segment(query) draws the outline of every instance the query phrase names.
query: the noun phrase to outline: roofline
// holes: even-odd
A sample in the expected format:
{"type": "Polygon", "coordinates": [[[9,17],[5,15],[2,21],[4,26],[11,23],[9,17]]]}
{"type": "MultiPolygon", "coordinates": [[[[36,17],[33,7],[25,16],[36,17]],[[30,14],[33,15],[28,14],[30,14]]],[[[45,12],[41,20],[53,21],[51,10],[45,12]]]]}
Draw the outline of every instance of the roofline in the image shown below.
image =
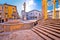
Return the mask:
{"type": "MultiPolygon", "coordinates": [[[[53,12],[53,10],[49,10],[46,12],[53,12]]],[[[56,11],[59,11],[60,8],[56,8],[56,11]]]]}
{"type": "Polygon", "coordinates": [[[28,12],[36,11],[40,12],[42,11],[36,10],[32,10],[28,12]]]}
{"type": "Polygon", "coordinates": [[[5,3],[3,5],[13,6],[16,7],[16,6],[5,3]]]}

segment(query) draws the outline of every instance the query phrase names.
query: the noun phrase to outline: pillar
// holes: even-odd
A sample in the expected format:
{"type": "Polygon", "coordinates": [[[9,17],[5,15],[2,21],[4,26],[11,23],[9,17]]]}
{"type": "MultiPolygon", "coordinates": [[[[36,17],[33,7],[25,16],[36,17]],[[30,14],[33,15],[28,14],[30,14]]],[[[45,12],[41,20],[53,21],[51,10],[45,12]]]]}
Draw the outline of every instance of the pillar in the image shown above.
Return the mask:
{"type": "Polygon", "coordinates": [[[59,20],[60,18],[60,6],[59,8],[59,20]]]}
{"type": "Polygon", "coordinates": [[[47,19],[48,18],[47,7],[47,0],[42,0],[42,13],[43,19],[47,19]]]}
{"type": "Polygon", "coordinates": [[[59,1],[59,20],[60,18],[60,0],[59,1]]]}
{"type": "Polygon", "coordinates": [[[53,0],[53,17],[51,18],[56,19],[56,0],[53,0]]]}

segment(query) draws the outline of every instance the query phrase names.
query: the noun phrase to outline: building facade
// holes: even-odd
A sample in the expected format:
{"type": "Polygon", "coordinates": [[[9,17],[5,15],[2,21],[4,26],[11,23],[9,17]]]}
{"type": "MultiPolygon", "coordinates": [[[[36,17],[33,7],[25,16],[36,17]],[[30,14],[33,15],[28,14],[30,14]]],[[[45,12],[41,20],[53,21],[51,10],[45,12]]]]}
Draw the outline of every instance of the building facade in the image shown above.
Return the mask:
{"type": "MultiPolygon", "coordinates": [[[[53,10],[52,10],[48,12],[48,19],[53,19],[53,10]]],[[[60,19],[59,17],[60,17],[59,13],[59,9],[56,9],[56,18],[54,19],[60,19]]]]}
{"type": "Polygon", "coordinates": [[[0,5],[0,23],[3,22],[4,22],[4,15],[3,17],[4,14],[3,9],[3,5],[0,5]]]}
{"type": "Polygon", "coordinates": [[[28,20],[38,20],[42,18],[41,12],[37,10],[33,10],[28,12],[27,13],[26,15],[28,20]]]}
{"type": "Polygon", "coordinates": [[[33,11],[25,12],[25,14],[23,10],[21,13],[22,14],[22,18],[23,20],[26,13],[26,19],[29,20],[38,20],[42,18],[41,12],[37,10],[31,10],[33,11]]]}
{"type": "Polygon", "coordinates": [[[0,5],[0,22],[3,22],[8,20],[9,19],[15,19],[19,18],[19,17],[16,6],[8,4],[5,3],[5,4],[0,5]]]}

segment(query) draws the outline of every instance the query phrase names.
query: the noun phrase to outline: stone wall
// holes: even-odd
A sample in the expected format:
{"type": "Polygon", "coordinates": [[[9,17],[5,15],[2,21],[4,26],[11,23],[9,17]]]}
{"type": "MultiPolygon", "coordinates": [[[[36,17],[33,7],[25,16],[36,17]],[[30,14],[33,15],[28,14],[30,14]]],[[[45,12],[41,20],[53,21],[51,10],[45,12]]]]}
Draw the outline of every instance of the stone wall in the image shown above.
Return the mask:
{"type": "Polygon", "coordinates": [[[0,26],[0,33],[4,31],[3,25],[1,23],[0,26]]]}
{"type": "Polygon", "coordinates": [[[23,24],[7,24],[9,25],[5,24],[4,27],[4,32],[14,31],[22,29],[20,28],[23,27],[23,24]]]}
{"type": "Polygon", "coordinates": [[[10,32],[18,30],[24,30],[34,28],[32,27],[37,26],[35,24],[37,23],[34,22],[30,22],[32,23],[8,23],[0,24],[0,28],[2,31],[2,28],[4,32],[10,32]]]}
{"type": "Polygon", "coordinates": [[[34,25],[34,23],[24,23],[24,26],[20,28],[22,29],[20,30],[31,29],[34,25]]]}

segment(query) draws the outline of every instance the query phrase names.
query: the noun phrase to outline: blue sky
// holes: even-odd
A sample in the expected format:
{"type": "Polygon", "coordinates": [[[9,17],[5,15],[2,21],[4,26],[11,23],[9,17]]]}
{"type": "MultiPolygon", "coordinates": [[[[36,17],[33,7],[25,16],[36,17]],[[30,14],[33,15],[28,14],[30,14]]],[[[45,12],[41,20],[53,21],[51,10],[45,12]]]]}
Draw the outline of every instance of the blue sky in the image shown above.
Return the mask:
{"type": "MultiPolygon", "coordinates": [[[[27,12],[35,9],[41,11],[42,7],[42,0],[26,0],[26,10],[27,12]]],[[[17,6],[17,9],[20,16],[21,16],[21,10],[23,10],[23,4],[25,0],[0,0],[0,4],[4,4],[5,3],[17,6]]],[[[49,4],[47,4],[51,6],[48,6],[48,10],[52,10],[53,8],[53,6],[49,4]]],[[[56,7],[57,9],[58,7],[58,0],[57,0],[56,7]]],[[[50,4],[50,1],[49,2],[50,4]]]]}

